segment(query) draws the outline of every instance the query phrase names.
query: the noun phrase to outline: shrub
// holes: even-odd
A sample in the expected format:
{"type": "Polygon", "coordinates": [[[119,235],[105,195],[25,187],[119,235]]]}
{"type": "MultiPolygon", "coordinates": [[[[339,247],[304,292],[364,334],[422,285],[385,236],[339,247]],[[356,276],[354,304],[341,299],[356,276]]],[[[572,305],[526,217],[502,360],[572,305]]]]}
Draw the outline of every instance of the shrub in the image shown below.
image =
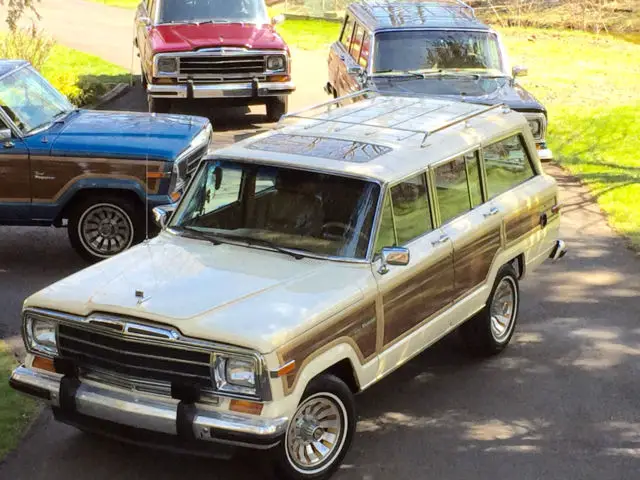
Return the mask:
{"type": "Polygon", "coordinates": [[[49,56],[54,45],[55,41],[33,25],[30,27],[17,29],[7,34],[0,42],[0,58],[17,59],[27,60],[36,68],[40,70],[49,56]]]}

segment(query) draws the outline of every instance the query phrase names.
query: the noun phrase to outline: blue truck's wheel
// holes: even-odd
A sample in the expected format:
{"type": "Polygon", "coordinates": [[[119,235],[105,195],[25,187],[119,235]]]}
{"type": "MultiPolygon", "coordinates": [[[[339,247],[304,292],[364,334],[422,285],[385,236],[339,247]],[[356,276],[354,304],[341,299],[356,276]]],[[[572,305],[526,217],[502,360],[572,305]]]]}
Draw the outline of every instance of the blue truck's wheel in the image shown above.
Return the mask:
{"type": "Polygon", "coordinates": [[[126,198],[119,198],[113,195],[97,195],[80,200],[73,208],[69,216],[68,231],[70,241],[75,250],[84,258],[89,261],[99,261],[121,253],[142,240],[144,236],[145,220],[140,208],[133,202],[126,198]]]}

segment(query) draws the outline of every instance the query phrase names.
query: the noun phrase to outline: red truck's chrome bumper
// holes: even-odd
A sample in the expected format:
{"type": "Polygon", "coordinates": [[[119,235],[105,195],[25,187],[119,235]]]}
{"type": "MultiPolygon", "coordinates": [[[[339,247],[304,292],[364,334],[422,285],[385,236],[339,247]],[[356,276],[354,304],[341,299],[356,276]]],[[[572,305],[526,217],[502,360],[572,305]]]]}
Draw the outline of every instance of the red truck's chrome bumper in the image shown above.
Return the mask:
{"type": "Polygon", "coordinates": [[[155,98],[169,98],[182,99],[193,98],[216,99],[245,98],[249,99],[254,98],[272,97],[292,94],[295,90],[295,84],[291,81],[287,82],[257,82],[214,84],[197,84],[189,85],[185,84],[165,85],[160,85],[148,84],[147,89],[148,95],[155,98]]]}

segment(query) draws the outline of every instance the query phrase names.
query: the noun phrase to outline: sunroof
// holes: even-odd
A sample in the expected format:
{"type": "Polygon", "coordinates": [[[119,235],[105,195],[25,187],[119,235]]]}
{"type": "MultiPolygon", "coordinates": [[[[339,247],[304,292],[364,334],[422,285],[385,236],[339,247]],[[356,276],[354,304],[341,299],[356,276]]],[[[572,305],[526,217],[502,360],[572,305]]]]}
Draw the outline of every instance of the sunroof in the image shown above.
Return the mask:
{"type": "Polygon", "coordinates": [[[348,140],[284,134],[276,134],[257,141],[249,145],[250,149],[289,154],[294,154],[357,163],[366,163],[393,150],[389,147],[348,140]]]}

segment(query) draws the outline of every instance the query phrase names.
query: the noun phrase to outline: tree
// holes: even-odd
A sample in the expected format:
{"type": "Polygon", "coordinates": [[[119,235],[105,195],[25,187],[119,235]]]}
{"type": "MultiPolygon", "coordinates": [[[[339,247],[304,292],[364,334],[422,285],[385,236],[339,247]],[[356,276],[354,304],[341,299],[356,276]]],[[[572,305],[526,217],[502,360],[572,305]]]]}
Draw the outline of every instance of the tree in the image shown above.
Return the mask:
{"type": "Polygon", "coordinates": [[[38,13],[35,8],[35,3],[41,0],[0,0],[0,5],[7,5],[8,9],[6,20],[7,23],[11,32],[15,32],[17,28],[17,25],[25,10],[29,10],[35,14],[38,19],[39,17],[38,13]]]}

